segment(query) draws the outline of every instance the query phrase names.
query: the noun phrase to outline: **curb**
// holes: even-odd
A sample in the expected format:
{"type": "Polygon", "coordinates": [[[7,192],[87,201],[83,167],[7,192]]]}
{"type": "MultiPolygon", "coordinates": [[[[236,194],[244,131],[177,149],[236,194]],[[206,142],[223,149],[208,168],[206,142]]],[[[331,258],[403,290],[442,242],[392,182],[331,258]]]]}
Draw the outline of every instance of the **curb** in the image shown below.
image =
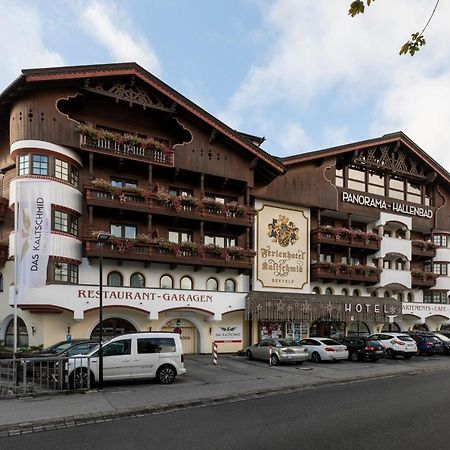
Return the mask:
{"type": "Polygon", "coordinates": [[[417,369],[407,372],[366,377],[361,377],[330,381],[318,381],[311,384],[261,390],[256,390],[238,394],[211,397],[190,401],[163,403],[154,406],[131,408],[103,413],[94,413],[42,421],[31,421],[0,426],[0,438],[53,430],[126,419],[143,417],[148,415],[165,413],[185,409],[197,408],[255,399],[286,394],[335,385],[366,382],[398,377],[408,375],[414,375],[449,370],[446,368],[431,368],[427,369],[417,369]]]}

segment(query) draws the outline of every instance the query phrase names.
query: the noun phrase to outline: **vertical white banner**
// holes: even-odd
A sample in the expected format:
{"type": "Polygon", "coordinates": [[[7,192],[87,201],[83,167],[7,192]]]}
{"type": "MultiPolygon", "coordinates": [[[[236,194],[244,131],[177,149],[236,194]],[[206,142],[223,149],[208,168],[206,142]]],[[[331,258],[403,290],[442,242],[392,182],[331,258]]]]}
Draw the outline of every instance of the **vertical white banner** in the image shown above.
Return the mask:
{"type": "Polygon", "coordinates": [[[51,229],[51,182],[34,180],[18,180],[16,200],[18,204],[18,213],[15,236],[17,240],[16,247],[17,268],[16,287],[21,288],[39,287],[46,285],[47,275],[47,266],[49,257],[51,229]]]}

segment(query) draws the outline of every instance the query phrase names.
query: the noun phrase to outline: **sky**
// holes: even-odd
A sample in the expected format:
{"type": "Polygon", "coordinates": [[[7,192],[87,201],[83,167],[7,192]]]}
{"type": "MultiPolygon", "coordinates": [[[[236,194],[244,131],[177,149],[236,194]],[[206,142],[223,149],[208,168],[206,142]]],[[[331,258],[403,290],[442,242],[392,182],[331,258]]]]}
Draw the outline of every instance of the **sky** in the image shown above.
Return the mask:
{"type": "Polygon", "coordinates": [[[5,0],[0,0],[0,90],[4,89],[26,68],[49,67],[134,61],[232,128],[267,138],[262,147],[272,155],[287,156],[377,137],[401,130],[444,167],[450,171],[450,42],[450,1],[441,2],[425,34],[427,44],[414,57],[398,55],[399,48],[413,33],[422,29],[434,8],[435,0],[376,0],[363,14],[352,19],[348,14],[350,0],[5,0]]]}

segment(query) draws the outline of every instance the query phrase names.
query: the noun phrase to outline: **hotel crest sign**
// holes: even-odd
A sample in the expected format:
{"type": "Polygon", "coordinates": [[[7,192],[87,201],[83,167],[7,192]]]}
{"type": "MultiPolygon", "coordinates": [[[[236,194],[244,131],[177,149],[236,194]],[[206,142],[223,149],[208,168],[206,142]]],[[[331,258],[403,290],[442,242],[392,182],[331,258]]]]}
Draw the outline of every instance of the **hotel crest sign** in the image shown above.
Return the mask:
{"type": "Polygon", "coordinates": [[[264,287],[280,287],[301,289],[308,280],[308,264],[309,250],[308,219],[302,210],[282,208],[274,206],[264,205],[258,213],[257,240],[257,277],[264,287]]]}

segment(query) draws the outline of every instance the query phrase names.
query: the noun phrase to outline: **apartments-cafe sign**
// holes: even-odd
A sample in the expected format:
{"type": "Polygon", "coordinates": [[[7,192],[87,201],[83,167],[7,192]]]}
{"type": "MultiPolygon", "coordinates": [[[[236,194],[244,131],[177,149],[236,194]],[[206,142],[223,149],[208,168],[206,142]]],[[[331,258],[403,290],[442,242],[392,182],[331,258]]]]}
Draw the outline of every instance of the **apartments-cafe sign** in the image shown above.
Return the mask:
{"type": "Polygon", "coordinates": [[[356,204],[362,206],[380,209],[392,212],[392,213],[410,215],[430,219],[433,217],[433,211],[432,209],[421,206],[412,205],[373,197],[366,194],[352,193],[346,191],[342,191],[342,201],[346,203],[356,204]]]}

